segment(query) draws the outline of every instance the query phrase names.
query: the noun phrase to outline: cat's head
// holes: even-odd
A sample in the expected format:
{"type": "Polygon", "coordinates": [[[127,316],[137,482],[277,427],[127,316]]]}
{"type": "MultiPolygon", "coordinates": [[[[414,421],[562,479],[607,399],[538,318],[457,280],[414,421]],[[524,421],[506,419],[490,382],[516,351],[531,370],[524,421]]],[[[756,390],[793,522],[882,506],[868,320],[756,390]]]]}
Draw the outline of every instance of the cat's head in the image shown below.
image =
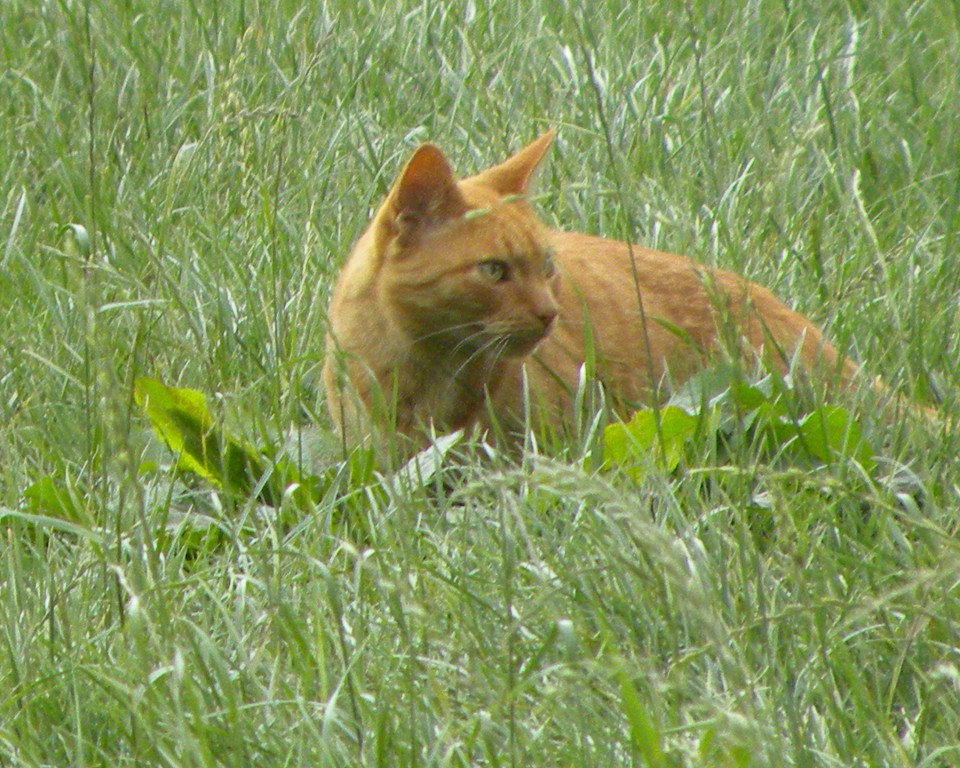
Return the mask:
{"type": "Polygon", "coordinates": [[[505,161],[470,178],[457,180],[448,161],[437,147],[426,144],[417,149],[398,178],[370,227],[368,245],[374,250],[377,272],[375,281],[383,309],[393,325],[406,334],[410,341],[454,356],[473,355],[482,350],[505,355],[527,355],[548,334],[557,315],[556,289],[558,280],[546,230],[526,200],[529,183],[554,138],[551,131],[505,161]]]}

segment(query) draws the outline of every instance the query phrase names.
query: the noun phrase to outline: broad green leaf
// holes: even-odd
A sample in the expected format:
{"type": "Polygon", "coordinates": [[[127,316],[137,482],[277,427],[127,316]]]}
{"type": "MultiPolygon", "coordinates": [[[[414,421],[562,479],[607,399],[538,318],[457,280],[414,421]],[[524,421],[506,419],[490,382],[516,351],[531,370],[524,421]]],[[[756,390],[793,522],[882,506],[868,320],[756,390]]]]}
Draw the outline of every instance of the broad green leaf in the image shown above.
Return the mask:
{"type": "Polygon", "coordinates": [[[776,398],[772,398],[758,386],[741,381],[736,381],[731,384],[730,393],[731,399],[741,411],[749,412],[765,407],[776,413],[782,413],[784,409],[776,398]]]}
{"type": "Polygon", "coordinates": [[[219,455],[215,466],[209,455],[214,445],[210,439],[214,424],[203,393],[193,390],[170,387],[155,379],[140,378],[135,381],[135,397],[138,404],[143,407],[156,433],[178,457],[178,466],[222,486],[222,474],[219,468],[219,455]]]}
{"type": "Polygon", "coordinates": [[[40,515],[49,515],[77,522],[87,522],[78,508],[70,488],[66,485],[62,485],[49,476],[44,476],[27,488],[24,492],[24,496],[32,513],[40,515]]]}
{"type": "Polygon", "coordinates": [[[637,412],[629,422],[610,425],[605,429],[603,443],[604,469],[621,466],[636,480],[642,480],[648,461],[659,462],[668,472],[677,469],[691,441],[705,440],[735,449],[753,445],[760,461],[797,461],[805,465],[812,460],[826,464],[843,457],[851,458],[870,472],[875,466],[875,452],[865,438],[854,414],[839,406],[822,406],[801,416],[794,416],[800,401],[786,383],[772,374],[755,383],[746,382],[741,371],[730,365],[722,365],[702,371],[683,384],[658,415],[647,409],[637,412]]]}
{"type": "Polygon", "coordinates": [[[641,479],[643,473],[641,469],[642,458],[650,456],[656,437],[655,423],[649,411],[638,411],[629,423],[616,423],[608,425],[604,430],[603,441],[603,469],[608,470],[616,466],[628,469],[628,474],[635,479],[641,479]]]}
{"type": "MultiPolygon", "coordinates": [[[[155,379],[141,378],[135,382],[135,398],[150,420],[156,434],[177,456],[177,466],[227,490],[241,494],[252,495],[268,505],[279,506],[286,497],[298,508],[319,500],[330,486],[331,478],[301,473],[296,462],[292,461],[274,446],[258,450],[228,435],[215,422],[208,408],[205,394],[196,390],[170,387],[155,379]]],[[[373,475],[373,465],[363,468],[366,474],[373,475]]]]}
{"type": "Polygon", "coordinates": [[[772,442],[771,448],[785,449],[796,456],[828,463],[835,461],[839,456],[853,459],[870,472],[875,466],[875,452],[864,437],[860,426],[851,412],[839,406],[822,406],[807,414],[795,422],[785,418],[771,418],[764,424],[772,442]]]}
{"type": "Polygon", "coordinates": [[[725,416],[748,413],[762,407],[770,409],[779,414],[785,414],[786,410],[780,401],[780,392],[775,379],[769,375],[755,383],[751,383],[746,379],[743,371],[730,364],[721,364],[706,369],[693,376],[681,385],[669,400],[669,404],[679,406],[691,413],[696,413],[708,406],[718,406],[723,408],[725,416]]]}
{"type": "Polygon", "coordinates": [[[798,431],[805,446],[810,453],[822,461],[827,462],[834,460],[838,455],[851,458],[870,471],[874,466],[874,450],[863,438],[862,429],[851,412],[839,406],[825,406],[815,410],[800,421],[798,431]]]}
{"type": "Polygon", "coordinates": [[[698,417],[678,408],[668,407],[661,410],[660,419],[660,437],[662,441],[663,457],[667,469],[672,471],[679,465],[685,444],[696,435],[698,423],[698,417]]]}
{"type": "Polygon", "coordinates": [[[689,413],[696,413],[729,395],[730,389],[734,382],[742,379],[742,375],[728,365],[719,365],[705,369],[691,377],[678,387],[669,399],[669,405],[682,408],[689,413]]]}
{"type": "MultiPolygon", "coordinates": [[[[135,397],[148,416],[157,434],[178,457],[178,466],[231,491],[250,493],[256,481],[264,474],[263,463],[253,450],[222,434],[209,411],[204,394],[195,390],[170,387],[155,379],[139,378],[135,384],[135,397]]],[[[273,501],[273,489],[263,488],[268,502],[273,501]]]]}
{"type": "Polygon", "coordinates": [[[653,410],[639,410],[628,423],[610,424],[604,431],[604,467],[608,468],[615,465],[629,468],[632,475],[642,474],[639,467],[650,457],[662,462],[667,471],[672,471],[679,465],[686,442],[694,437],[697,431],[698,417],[677,406],[667,406],[659,410],[659,430],[656,415],[653,410]]]}

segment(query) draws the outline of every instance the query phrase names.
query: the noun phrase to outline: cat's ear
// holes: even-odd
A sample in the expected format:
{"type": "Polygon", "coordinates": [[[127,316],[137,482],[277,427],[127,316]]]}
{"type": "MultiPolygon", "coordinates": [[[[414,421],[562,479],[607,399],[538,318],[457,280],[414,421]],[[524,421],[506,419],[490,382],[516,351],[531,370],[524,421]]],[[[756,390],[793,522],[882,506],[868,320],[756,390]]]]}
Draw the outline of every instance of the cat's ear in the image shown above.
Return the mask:
{"type": "Polygon", "coordinates": [[[451,166],[439,148],[431,144],[423,144],[415,152],[403,170],[388,197],[383,213],[392,229],[399,234],[410,233],[424,226],[462,215],[466,206],[456,184],[451,166]]]}
{"type": "Polygon", "coordinates": [[[503,195],[519,195],[527,193],[532,180],[554,139],[554,131],[550,130],[503,162],[484,171],[476,176],[475,180],[503,195]]]}

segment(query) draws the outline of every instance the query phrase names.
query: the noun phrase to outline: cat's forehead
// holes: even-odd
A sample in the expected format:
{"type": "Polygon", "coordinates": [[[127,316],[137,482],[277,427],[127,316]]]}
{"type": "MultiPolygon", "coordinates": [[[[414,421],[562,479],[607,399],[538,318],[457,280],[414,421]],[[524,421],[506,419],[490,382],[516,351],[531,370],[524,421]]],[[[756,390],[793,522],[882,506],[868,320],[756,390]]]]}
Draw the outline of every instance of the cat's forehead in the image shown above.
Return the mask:
{"type": "Polygon", "coordinates": [[[481,249],[499,253],[534,253],[546,248],[547,231],[528,203],[524,196],[510,196],[504,197],[494,194],[484,194],[485,190],[475,190],[464,184],[463,196],[469,207],[459,229],[470,238],[476,240],[481,249]]]}
{"type": "Polygon", "coordinates": [[[461,237],[472,244],[470,250],[481,256],[488,255],[534,255],[545,251],[547,247],[547,234],[543,225],[526,205],[506,202],[494,206],[470,209],[464,216],[460,229],[461,237]]]}

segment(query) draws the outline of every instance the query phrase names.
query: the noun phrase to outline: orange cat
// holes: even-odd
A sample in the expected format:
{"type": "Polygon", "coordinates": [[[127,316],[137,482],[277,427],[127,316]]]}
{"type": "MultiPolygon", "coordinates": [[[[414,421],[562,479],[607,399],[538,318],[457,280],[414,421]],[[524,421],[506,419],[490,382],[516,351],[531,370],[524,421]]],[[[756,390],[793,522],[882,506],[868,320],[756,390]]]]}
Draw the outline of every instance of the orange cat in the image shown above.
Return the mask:
{"type": "Polygon", "coordinates": [[[548,230],[525,200],[531,178],[554,138],[549,132],[504,162],[468,179],[456,180],[447,160],[436,146],[422,145],[414,154],[350,256],[336,284],[329,311],[330,329],[324,373],[330,414],[352,440],[364,432],[365,414],[376,424],[423,442],[425,434],[480,425],[518,433],[524,424],[525,390],[539,417],[561,425],[570,416],[584,361],[590,358],[597,378],[624,416],[697,371],[720,350],[732,351],[752,364],[760,357],[784,371],[796,353],[802,366],[849,383],[858,369],[831,346],[809,320],[785,306],[771,292],[734,274],[700,265],[687,258],[587,235],[548,230]]]}

